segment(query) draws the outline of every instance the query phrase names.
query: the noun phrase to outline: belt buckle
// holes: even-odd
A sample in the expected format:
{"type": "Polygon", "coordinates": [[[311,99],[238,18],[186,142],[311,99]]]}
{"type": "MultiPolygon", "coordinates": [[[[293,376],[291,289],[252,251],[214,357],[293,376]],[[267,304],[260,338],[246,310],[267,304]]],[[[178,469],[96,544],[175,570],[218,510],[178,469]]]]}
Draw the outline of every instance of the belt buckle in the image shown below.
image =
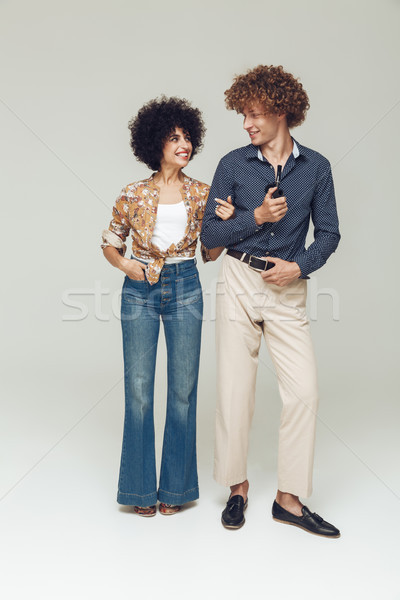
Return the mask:
{"type": "Polygon", "coordinates": [[[259,260],[263,260],[258,257],[254,256],[255,255],[250,255],[249,260],[248,266],[254,270],[259,272],[267,270],[266,269],[267,265],[267,261],[264,260],[265,265],[265,267],[266,268],[262,269],[252,266],[252,260],[254,259],[259,260]]]}

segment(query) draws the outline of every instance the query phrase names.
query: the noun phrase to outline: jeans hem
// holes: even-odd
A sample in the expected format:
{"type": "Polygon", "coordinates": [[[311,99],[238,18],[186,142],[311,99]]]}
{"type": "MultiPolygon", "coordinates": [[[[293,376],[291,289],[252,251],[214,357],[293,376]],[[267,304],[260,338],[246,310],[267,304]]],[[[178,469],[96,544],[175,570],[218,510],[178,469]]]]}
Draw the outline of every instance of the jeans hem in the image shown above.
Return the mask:
{"type": "Polygon", "coordinates": [[[122,505],[138,506],[145,507],[151,506],[157,504],[157,493],[155,492],[143,496],[135,494],[127,493],[118,491],[117,498],[117,502],[122,505]]]}
{"type": "Polygon", "coordinates": [[[200,488],[196,487],[181,494],[172,493],[161,489],[159,489],[158,494],[158,501],[166,503],[176,505],[182,505],[189,502],[199,499],[199,489],[200,488]]]}

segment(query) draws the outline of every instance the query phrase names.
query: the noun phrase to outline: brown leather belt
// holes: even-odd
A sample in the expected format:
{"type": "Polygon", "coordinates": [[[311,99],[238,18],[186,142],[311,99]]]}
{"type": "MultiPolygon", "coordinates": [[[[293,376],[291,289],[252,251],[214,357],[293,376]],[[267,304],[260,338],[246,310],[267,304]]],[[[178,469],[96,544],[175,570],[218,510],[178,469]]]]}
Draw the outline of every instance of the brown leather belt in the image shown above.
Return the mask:
{"type": "Polygon", "coordinates": [[[261,259],[252,255],[235,250],[229,249],[227,252],[228,255],[233,257],[249,265],[249,267],[259,271],[265,271],[270,269],[274,267],[275,263],[267,260],[261,259]]]}

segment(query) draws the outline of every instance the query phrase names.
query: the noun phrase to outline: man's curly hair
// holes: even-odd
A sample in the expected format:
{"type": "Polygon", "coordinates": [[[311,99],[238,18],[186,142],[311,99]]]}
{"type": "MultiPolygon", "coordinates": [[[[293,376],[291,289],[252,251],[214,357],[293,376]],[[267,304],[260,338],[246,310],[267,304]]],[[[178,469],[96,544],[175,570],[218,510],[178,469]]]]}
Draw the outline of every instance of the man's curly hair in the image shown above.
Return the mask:
{"type": "Polygon", "coordinates": [[[310,108],[308,96],[301,83],[291,74],[284,71],[282,66],[269,66],[259,65],[245,74],[236,76],[232,85],[225,93],[225,102],[228,109],[233,110],[241,114],[245,108],[255,102],[259,102],[263,104],[267,113],[280,114],[285,113],[288,127],[292,128],[301,124],[305,119],[306,111],[310,108]]]}
{"type": "Polygon", "coordinates": [[[134,154],[139,161],[144,163],[151,169],[155,171],[159,170],[163,153],[163,146],[170,135],[174,132],[176,127],[181,128],[190,135],[192,146],[191,160],[197,152],[201,151],[205,128],[200,110],[192,107],[190,103],[185,99],[161,96],[146,103],[139,111],[137,115],[128,124],[131,134],[130,144],[134,154]]]}

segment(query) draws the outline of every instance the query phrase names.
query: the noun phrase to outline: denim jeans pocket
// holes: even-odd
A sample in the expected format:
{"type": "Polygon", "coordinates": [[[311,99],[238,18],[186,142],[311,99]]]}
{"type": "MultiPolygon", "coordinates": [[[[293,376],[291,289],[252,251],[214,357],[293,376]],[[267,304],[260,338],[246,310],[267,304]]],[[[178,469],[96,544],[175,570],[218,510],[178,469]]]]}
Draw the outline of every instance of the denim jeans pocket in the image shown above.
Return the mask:
{"type": "Polygon", "coordinates": [[[127,277],[126,276],[122,291],[122,306],[124,303],[131,304],[139,304],[143,305],[147,302],[149,290],[149,284],[146,279],[142,280],[133,280],[127,277]]]}
{"type": "Polygon", "coordinates": [[[179,305],[184,305],[193,303],[201,299],[202,295],[202,289],[200,284],[198,272],[197,273],[189,275],[190,276],[177,278],[175,282],[176,286],[176,300],[179,305]]]}

